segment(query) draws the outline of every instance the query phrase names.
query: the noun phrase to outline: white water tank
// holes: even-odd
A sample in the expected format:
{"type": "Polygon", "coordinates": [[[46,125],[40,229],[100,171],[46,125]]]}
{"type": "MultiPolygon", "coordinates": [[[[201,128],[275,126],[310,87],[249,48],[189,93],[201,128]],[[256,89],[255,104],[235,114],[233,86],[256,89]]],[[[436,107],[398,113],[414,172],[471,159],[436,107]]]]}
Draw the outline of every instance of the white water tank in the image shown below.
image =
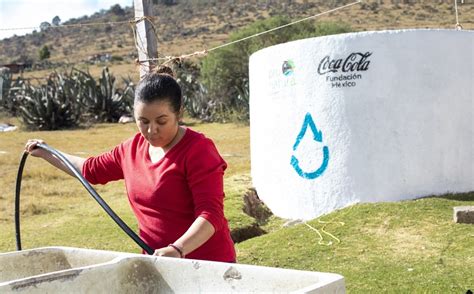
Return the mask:
{"type": "Polygon", "coordinates": [[[395,201],[449,192],[466,192],[474,190],[473,130],[474,62],[474,32],[449,30],[399,30],[352,33],[299,40],[266,48],[255,53],[250,58],[250,100],[251,168],[252,179],[259,196],[277,216],[295,219],[311,219],[357,202],[395,201]]]}

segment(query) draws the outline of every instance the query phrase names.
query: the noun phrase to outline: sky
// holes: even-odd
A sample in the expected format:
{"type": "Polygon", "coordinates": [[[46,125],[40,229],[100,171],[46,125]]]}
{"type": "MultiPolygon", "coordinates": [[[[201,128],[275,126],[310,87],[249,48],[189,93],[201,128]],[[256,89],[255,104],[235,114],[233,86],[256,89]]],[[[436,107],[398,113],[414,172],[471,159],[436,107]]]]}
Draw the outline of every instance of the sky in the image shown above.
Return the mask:
{"type": "Polygon", "coordinates": [[[46,21],[50,23],[55,16],[59,16],[62,23],[72,18],[77,18],[86,15],[91,15],[102,9],[108,9],[115,4],[119,4],[123,7],[128,6],[132,6],[133,0],[0,0],[0,40],[4,38],[12,36],[15,34],[19,36],[32,32],[32,29],[26,30],[1,30],[7,28],[39,27],[40,23],[46,21]]]}

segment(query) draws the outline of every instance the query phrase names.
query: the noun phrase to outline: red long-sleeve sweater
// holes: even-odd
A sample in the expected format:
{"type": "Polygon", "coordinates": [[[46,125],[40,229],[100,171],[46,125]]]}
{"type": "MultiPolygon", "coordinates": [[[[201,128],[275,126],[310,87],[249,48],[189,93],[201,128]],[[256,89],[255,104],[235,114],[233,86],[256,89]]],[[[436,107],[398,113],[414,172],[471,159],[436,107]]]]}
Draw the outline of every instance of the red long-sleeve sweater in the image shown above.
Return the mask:
{"type": "Polygon", "coordinates": [[[155,249],[162,248],[175,241],[183,235],[199,215],[209,221],[215,227],[215,233],[209,240],[200,247],[186,256],[187,258],[229,262],[235,262],[235,254],[234,245],[231,239],[227,221],[223,213],[223,175],[227,165],[219,154],[212,141],[201,134],[187,128],[184,136],[175,146],[170,149],[160,161],[153,164],[148,153],[149,144],[140,133],[119,145],[109,152],[96,157],[88,158],[84,164],[82,174],[91,184],[104,184],[110,181],[124,179],[130,204],[138,220],[140,237],[151,247],[155,249]]]}

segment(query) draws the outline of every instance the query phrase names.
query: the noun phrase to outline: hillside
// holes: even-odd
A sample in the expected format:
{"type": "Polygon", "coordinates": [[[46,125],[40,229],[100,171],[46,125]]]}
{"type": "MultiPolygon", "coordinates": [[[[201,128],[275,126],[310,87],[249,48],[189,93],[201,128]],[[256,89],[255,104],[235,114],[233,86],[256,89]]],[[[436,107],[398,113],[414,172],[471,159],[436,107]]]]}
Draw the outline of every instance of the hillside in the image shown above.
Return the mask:
{"type": "MultiPolygon", "coordinates": [[[[209,48],[215,45],[224,43],[230,33],[255,21],[277,15],[286,15],[295,20],[327,11],[355,1],[341,0],[326,1],[320,0],[269,0],[265,1],[251,0],[225,0],[221,1],[211,0],[179,0],[177,4],[171,6],[160,4],[154,5],[154,19],[159,41],[159,52],[161,56],[184,54],[209,48]]],[[[94,64],[93,54],[109,54],[112,58],[110,66],[113,72],[122,75],[133,75],[137,71],[134,62],[136,52],[132,28],[127,22],[113,25],[100,25],[76,27],[55,27],[23,36],[17,36],[0,40],[0,64],[20,62],[33,63],[38,62],[38,50],[46,44],[51,50],[50,65],[36,66],[36,70],[47,67],[47,71],[66,64],[94,64]]],[[[317,21],[327,21],[344,22],[350,24],[355,31],[412,28],[440,28],[453,29],[455,24],[455,17],[453,1],[447,0],[425,1],[395,0],[362,1],[364,2],[321,17],[317,21]]],[[[134,11],[130,6],[122,9],[111,9],[98,12],[90,16],[65,21],[62,25],[128,21],[134,18],[134,11]]],[[[474,2],[464,0],[465,4],[459,4],[459,19],[464,29],[474,29],[474,2]]],[[[37,72],[34,76],[43,76],[47,72],[37,72]]]]}

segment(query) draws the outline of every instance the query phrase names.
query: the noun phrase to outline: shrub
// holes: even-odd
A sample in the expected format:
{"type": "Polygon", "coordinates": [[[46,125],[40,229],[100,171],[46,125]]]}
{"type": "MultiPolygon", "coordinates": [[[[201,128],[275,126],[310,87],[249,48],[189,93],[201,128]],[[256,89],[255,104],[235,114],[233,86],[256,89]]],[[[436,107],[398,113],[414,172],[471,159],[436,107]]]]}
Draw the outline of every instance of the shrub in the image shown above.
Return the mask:
{"type": "Polygon", "coordinates": [[[40,60],[42,60],[49,59],[51,54],[49,49],[48,46],[44,45],[39,51],[39,56],[40,60]]]}
{"type": "Polygon", "coordinates": [[[124,60],[125,59],[121,56],[116,55],[112,55],[111,58],[111,62],[119,62],[124,60]]]}

